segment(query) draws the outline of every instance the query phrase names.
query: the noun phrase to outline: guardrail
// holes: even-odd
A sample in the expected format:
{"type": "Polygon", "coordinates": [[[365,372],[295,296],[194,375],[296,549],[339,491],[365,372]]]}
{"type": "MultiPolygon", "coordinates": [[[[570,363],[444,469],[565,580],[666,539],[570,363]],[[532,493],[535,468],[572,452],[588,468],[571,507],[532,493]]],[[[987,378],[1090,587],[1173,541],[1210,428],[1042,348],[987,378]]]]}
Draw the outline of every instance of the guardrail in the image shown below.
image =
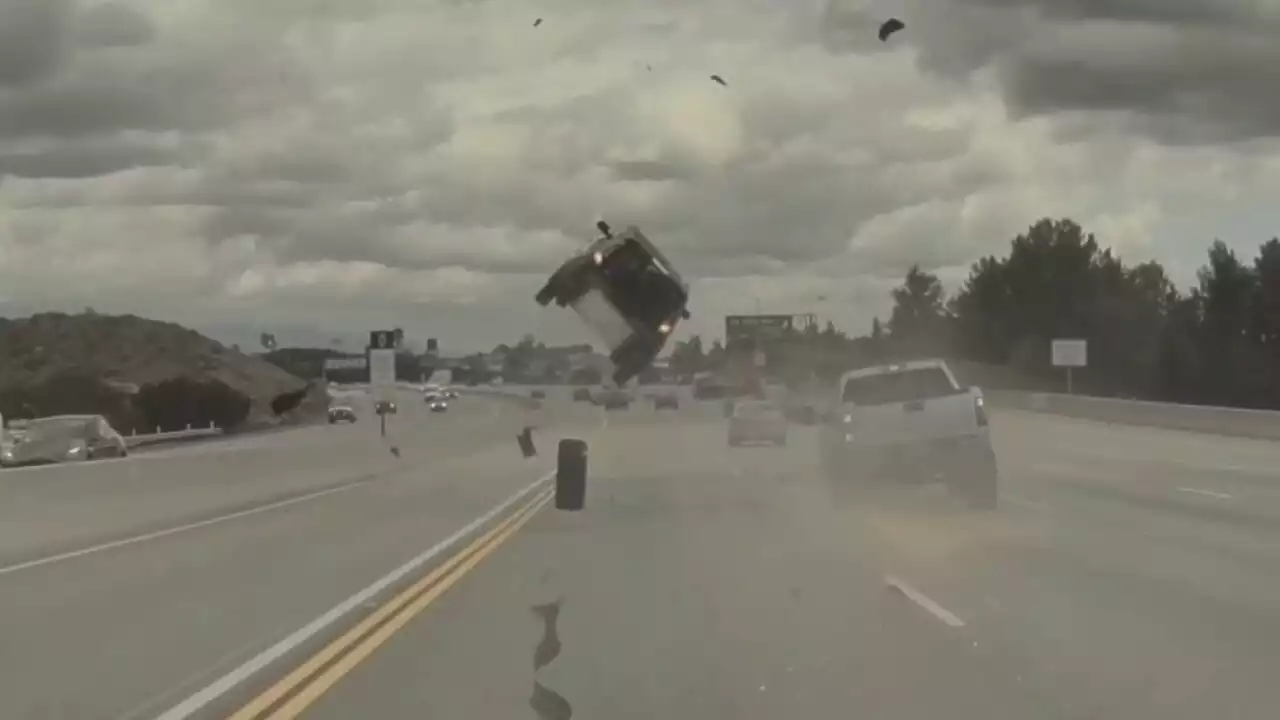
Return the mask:
{"type": "Polygon", "coordinates": [[[206,428],[188,428],[184,430],[170,431],[162,431],[157,428],[156,432],[140,434],[135,432],[123,436],[128,447],[135,447],[157,443],[219,436],[224,434],[224,430],[211,425],[206,428]]]}

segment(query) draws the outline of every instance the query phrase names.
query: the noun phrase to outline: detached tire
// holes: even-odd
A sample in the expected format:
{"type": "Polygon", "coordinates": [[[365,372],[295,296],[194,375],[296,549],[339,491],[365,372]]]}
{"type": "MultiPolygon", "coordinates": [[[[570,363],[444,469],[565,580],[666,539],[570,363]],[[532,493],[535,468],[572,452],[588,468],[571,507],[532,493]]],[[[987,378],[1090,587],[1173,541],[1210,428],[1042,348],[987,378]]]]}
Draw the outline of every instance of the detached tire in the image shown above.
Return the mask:
{"type": "Polygon", "coordinates": [[[560,441],[558,447],[555,494],[555,506],[557,510],[578,511],[584,509],[587,471],[587,443],[579,439],[568,438],[560,441]]]}

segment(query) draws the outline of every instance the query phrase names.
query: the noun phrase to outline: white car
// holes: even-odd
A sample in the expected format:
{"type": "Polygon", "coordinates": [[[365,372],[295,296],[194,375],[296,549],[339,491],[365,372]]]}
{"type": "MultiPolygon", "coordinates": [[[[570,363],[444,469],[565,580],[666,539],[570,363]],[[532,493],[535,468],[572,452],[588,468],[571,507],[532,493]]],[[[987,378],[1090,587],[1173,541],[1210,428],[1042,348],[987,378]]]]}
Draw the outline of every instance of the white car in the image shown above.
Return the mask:
{"type": "Polygon", "coordinates": [[[900,483],[921,484],[941,481],[976,508],[991,509],[997,504],[997,463],[991,443],[983,395],[978,388],[961,388],[943,360],[931,359],[865,368],[845,373],[840,379],[833,409],[820,435],[821,460],[826,474],[832,483],[845,484],[881,478],[900,483]]]}
{"type": "Polygon", "coordinates": [[[781,407],[769,400],[743,399],[734,403],[730,414],[728,428],[728,444],[733,447],[747,444],[763,442],[781,446],[786,445],[789,424],[781,407]]]}

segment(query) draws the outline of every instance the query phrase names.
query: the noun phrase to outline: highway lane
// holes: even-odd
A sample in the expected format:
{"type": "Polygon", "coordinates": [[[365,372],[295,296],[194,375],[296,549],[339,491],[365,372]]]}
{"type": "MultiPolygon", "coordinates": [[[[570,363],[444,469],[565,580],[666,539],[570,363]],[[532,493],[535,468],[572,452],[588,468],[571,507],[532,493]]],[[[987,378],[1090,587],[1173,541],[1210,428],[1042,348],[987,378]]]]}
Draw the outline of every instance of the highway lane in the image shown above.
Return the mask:
{"type": "Polygon", "coordinates": [[[402,394],[401,413],[390,420],[388,438],[381,438],[373,412],[365,411],[356,425],[322,425],[164,448],[118,460],[12,469],[0,472],[0,568],[34,558],[252,507],[378,475],[416,461],[468,451],[515,432],[527,413],[512,403],[480,398],[461,398],[446,415],[431,415],[411,394],[402,394]],[[403,454],[396,459],[387,448],[397,445],[403,454]]]}
{"type": "Polygon", "coordinates": [[[789,448],[727,449],[721,425],[705,410],[678,423],[643,408],[616,414],[593,446],[588,512],[568,515],[544,508],[503,542],[480,546],[475,557],[402,612],[391,612],[385,629],[339,644],[339,658],[297,682],[284,679],[269,718],[531,717],[535,680],[569,703],[576,717],[778,718],[786,716],[932,718],[1272,718],[1280,702],[1273,672],[1280,662],[1280,527],[1269,521],[1277,505],[1266,468],[1280,468],[1280,446],[1144,428],[1125,428],[1022,413],[998,413],[993,421],[1007,501],[997,513],[974,515],[935,491],[868,494],[849,504],[837,503],[815,474],[812,432],[797,432],[789,448]],[[559,600],[560,655],[535,674],[532,657],[544,631],[530,607],[559,600]],[[1222,494],[1258,491],[1248,502],[1183,492],[1184,485],[1222,494]]]}
{"type": "MultiPolygon", "coordinates": [[[[301,621],[339,603],[380,575],[444,539],[547,470],[549,459],[524,460],[515,448],[514,433],[530,417],[514,403],[473,399],[459,403],[457,413],[432,417],[419,436],[404,436],[402,458],[380,466],[375,480],[317,499],[249,514],[99,552],[28,567],[7,566],[0,579],[0,718],[145,718],[297,628],[301,621]]],[[[387,451],[357,455],[359,444],[338,442],[336,432],[369,430],[365,427],[315,428],[316,444],[302,441],[308,432],[275,435],[298,453],[288,469],[275,453],[254,447],[177,456],[165,462],[138,459],[112,464],[137,466],[139,473],[176,466],[184,471],[155,477],[125,475],[125,491],[136,504],[168,482],[188,482],[189,489],[151,507],[156,514],[118,521],[111,532],[142,530],[166,513],[170,523],[182,521],[192,511],[236,502],[232,484],[256,482],[277,493],[291,476],[322,476],[327,484],[342,472],[369,473],[359,462],[342,463],[344,452],[371,465],[387,451]],[[199,487],[202,481],[221,489],[222,495],[199,487]]],[[[37,497],[16,495],[50,518],[90,517],[82,502],[60,489],[37,497]]],[[[600,417],[586,410],[561,422],[566,431],[598,427],[600,417]]],[[[77,484],[104,501],[111,491],[90,485],[92,476],[77,484]]],[[[51,537],[58,529],[32,525],[27,532],[51,537]]],[[[543,446],[554,441],[553,427],[538,432],[543,446]]],[[[35,483],[39,472],[12,476],[35,483]]],[[[107,505],[104,514],[125,510],[119,505],[107,505]]],[[[51,471],[45,475],[73,482],[51,471]]]]}

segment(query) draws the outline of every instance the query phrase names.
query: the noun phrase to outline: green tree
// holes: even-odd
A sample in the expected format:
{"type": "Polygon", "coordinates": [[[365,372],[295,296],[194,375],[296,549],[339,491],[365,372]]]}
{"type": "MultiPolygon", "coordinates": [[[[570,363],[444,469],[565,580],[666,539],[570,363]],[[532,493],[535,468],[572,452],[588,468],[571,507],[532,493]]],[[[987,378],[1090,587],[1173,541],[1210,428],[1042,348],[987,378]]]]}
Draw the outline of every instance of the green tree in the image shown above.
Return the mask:
{"type": "MultiPolygon", "coordinates": [[[[896,353],[908,356],[917,356],[936,353],[941,348],[945,314],[944,305],[945,299],[942,284],[935,275],[922,271],[918,265],[913,265],[909,269],[901,286],[892,290],[893,306],[888,326],[893,348],[896,353]]],[[[878,329],[878,317],[873,325],[873,339],[878,329]]]]}

